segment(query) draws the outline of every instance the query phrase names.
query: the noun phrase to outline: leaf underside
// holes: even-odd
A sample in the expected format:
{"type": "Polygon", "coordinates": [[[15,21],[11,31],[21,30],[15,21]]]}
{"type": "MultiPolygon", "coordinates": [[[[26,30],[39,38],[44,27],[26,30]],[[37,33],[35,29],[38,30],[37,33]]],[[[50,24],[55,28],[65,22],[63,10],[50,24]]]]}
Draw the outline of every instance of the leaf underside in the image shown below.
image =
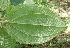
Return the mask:
{"type": "Polygon", "coordinates": [[[4,17],[7,19],[8,23],[6,25],[7,32],[10,36],[11,34],[11,37],[15,38],[16,40],[17,41],[21,43],[30,44],[39,44],[44,43],[50,40],[54,37],[61,33],[62,30],[63,32],[66,28],[64,22],[61,21],[61,20],[56,13],[53,12],[49,9],[44,6],[30,5],[23,5],[21,4],[17,6],[11,6],[11,10],[10,7],[8,7],[6,16],[4,17]]]}

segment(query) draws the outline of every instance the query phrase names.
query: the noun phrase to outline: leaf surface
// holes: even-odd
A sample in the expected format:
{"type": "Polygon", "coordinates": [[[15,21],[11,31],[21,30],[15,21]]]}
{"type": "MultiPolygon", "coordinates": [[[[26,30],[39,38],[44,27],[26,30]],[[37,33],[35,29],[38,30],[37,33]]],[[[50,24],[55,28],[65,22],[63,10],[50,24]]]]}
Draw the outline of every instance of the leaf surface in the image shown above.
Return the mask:
{"type": "Polygon", "coordinates": [[[25,0],[23,4],[35,4],[33,0],[25,0]]]}
{"type": "Polygon", "coordinates": [[[0,11],[2,11],[6,10],[9,4],[10,4],[10,0],[0,0],[0,11]]]}
{"type": "Polygon", "coordinates": [[[62,30],[63,32],[66,28],[65,23],[59,18],[57,14],[53,12],[48,8],[44,6],[30,5],[21,5],[21,4],[17,6],[12,6],[12,7],[9,11],[9,7],[7,10],[7,13],[5,17],[6,18],[8,22],[6,28],[7,26],[7,31],[9,35],[11,35],[14,39],[15,37],[16,41],[21,42],[19,43],[32,44],[40,44],[46,42],[50,40],[54,37],[61,33],[62,30]]]}
{"type": "Polygon", "coordinates": [[[24,3],[25,0],[10,0],[11,4],[11,5],[15,5],[15,6],[21,3],[24,3]]]}
{"type": "Polygon", "coordinates": [[[0,48],[15,48],[16,47],[16,43],[14,39],[9,36],[4,28],[0,28],[0,48]]]}

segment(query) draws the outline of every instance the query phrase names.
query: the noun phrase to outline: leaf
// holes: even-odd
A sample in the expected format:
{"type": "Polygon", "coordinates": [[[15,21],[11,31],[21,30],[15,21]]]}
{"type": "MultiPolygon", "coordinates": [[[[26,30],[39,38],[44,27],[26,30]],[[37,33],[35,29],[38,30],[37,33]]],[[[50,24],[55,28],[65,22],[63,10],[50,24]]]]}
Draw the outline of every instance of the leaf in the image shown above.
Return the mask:
{"type": "Polygon", "coordinates": [[[24,3],[25,4],[35,4],[33,0],[25,0],[24,3]]]}
{"type": "Polygon", "coordinates": [[[7,9],[7,8],[10,3],[10,1],[8,0],[0,0],[0,11],[3,11],[7,9]]]}
{"type": "Polygon", "coordinates": [[[0,28],[0,48],[15,48],[16,47],[16,43],[14,39],[9,36],[4,28],[0,28]]]}
{"type": "Polygon", "coordinates": [[[36,3],[42,3],[42,0],[32,0],[36,3]]]}
{"type": "Polygon", "coordinates": [[[68,36],[69,34],[70,36],[70,23],[66,25],[69,27],[65,30],[65,32],[68,36]]]}
{"type": "Polygon", "coordinates": [[[67,24],[69,24],[70,22],[70,18],[62,18],[61,20],[67,24]]]}
{"type": "Polygon", "coordinates": [[[28,25],[24,24],[26,25],[22,24],[11,24],[9,28],[7,30],[10,35],[15,38],[18,42],[28,44],[40,44],[46,42],[50,40],[54,37],[58,35],[60,32],[60,31],[64,31],[65,30],[62,26],[61,28],[53,26],[38,26],[40,25],[36,26],[32,25],[28,25]],[[17,33],[14,33],[15,32],[17,33]]]}
{"type": "Polygon", "coordinates": [[[26,0],[10,0],[11,4],[11,5],[15,5],[15,6],[19,4],[24,2],[26,0]]]}
{"type": "Polygon", "coordinates": [[[9,10],[10,7],[8,9],[7,13],[7,17],[6,17],[9,22],[21,24],[30,24],[37,25],[50,26],[56,26],[60,27],[65,26],[65,23],[59,18],[57,14],[53,12],[49,9],[44,6],[37,7],[39,6],[35,5],[30,5],[32,6],[26,5],[21,5],[17,6],[16,7],[14,6],[10,6],[13,7],[9,10]],[[18,13],[18,14],[17,15],[17,13],[18,13]],[[19,19],[19,20],[18,21],[18,19],[19,19]]]}
{"type": "Polygon", "coordinates": [[[47,3],[51,0],[32,0],[37,4],[42,4],[47,5],[45,4],[49,5],[47,3]]]}
{"type": "Polygon", "coordinates": [[[65,23],[59,18],[57,14],[53,12],[48,8],[44,6],[30,5],[23,5],[21,4],[17,6],[12,6],[12,8],[13,9],[9,10],[10,6],[7,10],[7,13],[5,17],[8,22],[6,25],[7,29],[7,33],[10,35],[12,35],[10,36],[16,39],[16,41],[17,41],[21,43],[30,44],[39,44],[44,43],[50,40],[54,37],[60,34],[62,30],[63,32],[66,28],[65,23]]]}

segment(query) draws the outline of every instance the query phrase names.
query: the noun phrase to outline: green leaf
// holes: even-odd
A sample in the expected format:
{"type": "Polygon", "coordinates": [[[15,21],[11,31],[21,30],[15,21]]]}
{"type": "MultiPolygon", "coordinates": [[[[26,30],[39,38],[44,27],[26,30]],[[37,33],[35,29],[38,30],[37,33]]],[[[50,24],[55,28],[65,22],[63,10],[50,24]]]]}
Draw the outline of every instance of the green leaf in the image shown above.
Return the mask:
{"type": "Polygon", "coordinates": [[[23,24],[28,24],[37,25],[50,26],[56,26],[60,27],[65,26],[65,23],[59,18],[57,14],[53,12],[48,8],[44,6],[30,5],[17,5],[19,6],[14,7],[16,6],[11,6],[11,10],[10,8],[9,10],[10,6],[7,11],[7,12],[6,16],[7,14],[6,19],[7,17],[7,21],[14,23],[23,24]],[[18,21],[18,19],[19,19],[19,20],[18,21]]]}
{"type": "Polygon", "coordinates": [[[6,10],[9,4],[10,4],[10,0],[0,0],[0,11],[2,11],[6,10]]]}
{"type": "Polygon", "coordinates": [[[66,28],[65,23],[59,18],[57,14],[53,12],[48,8],[44,6],[30,5],[21,5],[21,4],[17,6],[11,6],[12,7],[10,11],[9,9],[10,7],[7,9],[7,13],[5,17],[8,22],[6,25],[7,29],[7,33],[10,35],[12,35],[10,36],[16,39],[16,41],[17,41],[21,43],[30,44],[39,44],[44,43],[50,40],[54,37],[60,34],[62,30],[63,32],[66,28]]]}
{"type": "Polygon", "coordinates": [[[11,4],[11,5],[15,5],[15,6],[19,4],[24,2],[26,0],[10,0],[11,4]]]}
{"type": "Polygon", "coordinates": [[[0,28],[0,48],[15,48],[16,47],[16,43],[14,39],[9,36],[4,28],[0,28]]]}
{"type": "Polygon", "coordinates": [[[35,4],[33,0],[25,0],[24,3],[25,4],[35,4]]]}
{"type": "Polygon", "coordinates": [[[70,23],[66,25],[69,27],[66,29],[66,33],[70,32],[70,23]]]}
{"type": "Polygon", "coordinates": [[[42,0],[33,0],[34,2],[40,4],[38,3],[42,3],[42,0]]]}
{"type": "Polygon", "coordinates": [[[32,0],[37,4],[42,4],[43,3],[45,4],[50,1],[48,0],[32,0]]]}
{"type": "Polygon", "coordinates": [[[62,21],[66,23],[67,24],[69,24],[70,22],[70,18],[62,18],[62,21]]]}

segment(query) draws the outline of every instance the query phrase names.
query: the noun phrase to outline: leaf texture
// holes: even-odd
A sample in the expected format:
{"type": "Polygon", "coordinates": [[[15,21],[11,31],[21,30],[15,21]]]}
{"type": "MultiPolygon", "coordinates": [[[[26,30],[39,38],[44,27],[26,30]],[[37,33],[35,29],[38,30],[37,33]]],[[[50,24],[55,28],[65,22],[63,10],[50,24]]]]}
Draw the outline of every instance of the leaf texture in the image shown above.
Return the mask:
{"type": "Polygon", "coordinates": [[[6,10],[9,4],[10,4],[10,0],[0,0],[0,11],[2,11],[6,10]]]}
{"type": "Polygon", "coordinates": [[[14,39],[9,36],[4,28],[0,28],[0,48],[15,48],[16,47],[16,43],[14,39]]]}
{"type": "Polygon", "coordinates": [[[30,5],[23,5],[21,4],[17,6],[10,6],[13,8],[9,9],[10,7],[7,9],[7,13],[5,17],[6,18],[8,22],[6,26],[7,28],[7,33],[16,39],[16,41],[21,42],[19,43],[32,44],[39,44],[44,43],[50,40],[54,37],[61,33],[62,30],[63,32],[66,28],[65,23],[62,21],[61,20],[56,13],[53,12],[48,8],[44,6],[30,5]]]}
{"type": "Polygon", "coordinates": [[[15,6],[21,3],[24,3],[25,0],[10,0],[10,4],[12,5],[16,5],[15,6]]]}
{"type": "Polygon", "coordinates": [[[16,41],[17,41],[21,43],[30,44],[39,44],[44,43],[50,40],[54,37],[58,35],[59,33],[60,35],[60,31],[64,31],[66,29],[62,27],[60,28],[61,27],[49,26],[38,26],[40,25],[37,26],[25,24],[11,24],[9,28],[8,26],[7,32],[8,30],[8,34],[12,34],[10,35],[16,39],[16,41]]]}
{"type": "Polygon", "coordinates": [[[59,18],[57,14],[53,12],[49,9],[43,6],[39,6],[39,7],[35,5],[30,5],[32,6],[26,5],[20,5],[18,6],[14,7],[16,6],[12,6],[13,8],[9,10],[10,7],[8,8],[7,15],[6,17],[8,21],[12,23],[25,24],[30,24],[37,25],[50,26],[56,26],[60,27],[65,26],[65,23],[59,18]]]}
{"type": "Polygon", "coordinates": [[[35,4],[33,0],[25,0],[23,4],[35,4]]]}

